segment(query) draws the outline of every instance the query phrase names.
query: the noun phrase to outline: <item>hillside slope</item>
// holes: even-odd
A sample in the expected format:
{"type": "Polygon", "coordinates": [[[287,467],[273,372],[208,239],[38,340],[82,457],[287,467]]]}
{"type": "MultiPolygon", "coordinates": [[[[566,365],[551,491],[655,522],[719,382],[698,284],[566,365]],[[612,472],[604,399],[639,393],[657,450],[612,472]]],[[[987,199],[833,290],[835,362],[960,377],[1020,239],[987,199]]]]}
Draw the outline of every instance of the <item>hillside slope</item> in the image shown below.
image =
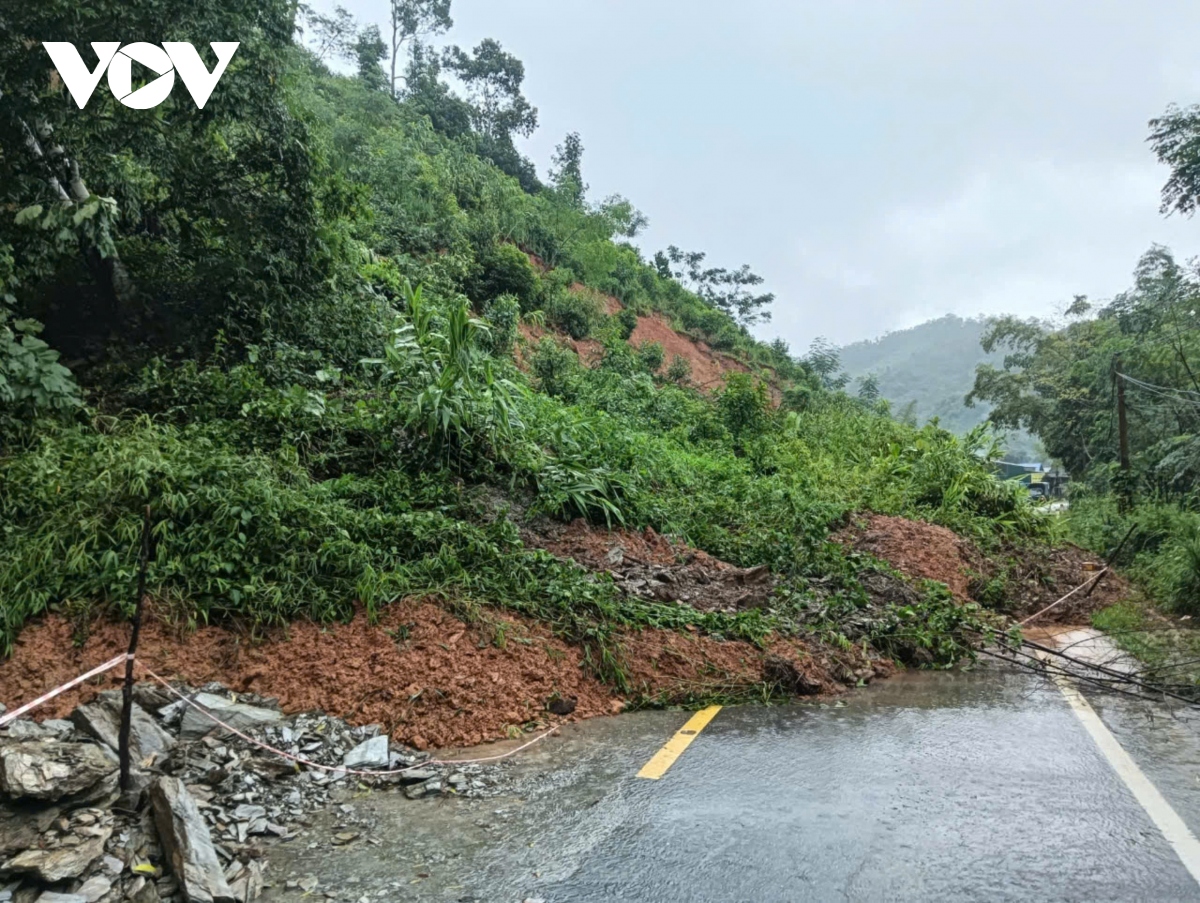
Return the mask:
{"type": "MultiPolygon", "coordinates": [[[[841,362],[854,387],[867,374],[875,374],[881,395],[889,401],[896,416],[912,415],[919,424],[936,417],[942,427],[961,434],[986,420],[991,406],[982,403],[968,408],[963,401],[973,384],[976,366],[983,363],[1001,364],[1003,352],[985,353],[979,343],[988,325],[985,317],[963,318],[950,314],[907,329],[890,332],[879,338],[852,343],[840,349],[841,362]]],[[[1008,453],[1024,459],[1037,455],[1035,443],[1026,433],[1010,436],[1008,453]]]]}

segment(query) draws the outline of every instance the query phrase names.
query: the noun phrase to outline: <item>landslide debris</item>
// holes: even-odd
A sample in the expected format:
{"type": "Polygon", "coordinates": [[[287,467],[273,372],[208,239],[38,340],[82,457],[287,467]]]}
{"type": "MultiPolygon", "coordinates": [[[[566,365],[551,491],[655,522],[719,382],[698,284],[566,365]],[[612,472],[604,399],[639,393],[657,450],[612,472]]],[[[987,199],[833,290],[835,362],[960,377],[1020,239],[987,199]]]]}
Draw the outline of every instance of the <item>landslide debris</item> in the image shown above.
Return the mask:
{"type": "MultiPolygon", "coordinates": [[[[942,526],[900,517],[866,513],[830,538],[845,546],[878,557],[910,579],[928,579],[944,583],[957,600],[976,601],[1019,619],[1035,614],[1097,575],[1106,564],[1097,556],[1069,543],[1055,548],[1047,545],[1022,546],[1008,545],[992,556],[984,556],[972,543],[942,526]]],[[[1093,589],[1082,591],[1038,618],[1038,623],[1076,624],[1089,622],[1091,613],[1127,598],[1132,590],[1126,578],[1109,570],[1093,589]]],[[[880,575],[867,575],[862,579],[869,593],[897,604],[912,604],[901,596],[913,592],[880,575]]]]}
{"type": "Polygon", "coordinates": [[[425,754],[390,742],[378,724],[355,726],[319,712],[285,716],[276,700],[252,694],[237,694],[216,683],[197,688],[177,683],[176,690],[188,699],[211,705],[214,713],[256,741],[325,768],[288,760],[228,732],[200,714],[206,726],[202,732],[187,717],[196,710],[156,683],[136,685],[132,748],[149,751],[144,758],[133,757],[133,794],[122,797],[117,788],[117,757],[103,725],[96,731],[96,714],[106,712],[118,694],[111,690],[73,712],[71,722],[19,720],[0,730],[0,901],[88,903],[208,903],[248,903],[272,882],[264,845],[269,841],[294,841],[311,847],[371,842],[372,825],[358,822],[347,806],[332,836],[310,830],[312,813],[335,806],[339,792],[366,789],[402,791],[410,800],[452,794],[478,796],[493,792],[496,770],[472,763],[438,764],[425,754]],[[401,774],[347,774],[349,767],[361,771],[406,769],[401,774]]]}
{"type": "Polygon", "coordinates": [[[526,544],[546,550],[560,559],[570,559],[586,569],[611,575],[616,586],[626,595],[689,606],[704,611],[731,613],[766,605],[776,583],[766,567],[740,568],[717,559],[702,551],[668,539],[648,527],[639,532],[596,528],[581,518],[566,525],[545,520],[532,526],[522,534],[526,544]]]}
{"type": "Polygon", "coordinates": [[[967,541],[945,527],[895,516],[868,514],[857,518],[851,525],[835,534],[832,539],[857,551],[866,552],[886,562],[909,578],[934,580],[945,584],[956,598],[965,602],[971,598],[971,575],[982,563],[981,557],[967,541]]]}

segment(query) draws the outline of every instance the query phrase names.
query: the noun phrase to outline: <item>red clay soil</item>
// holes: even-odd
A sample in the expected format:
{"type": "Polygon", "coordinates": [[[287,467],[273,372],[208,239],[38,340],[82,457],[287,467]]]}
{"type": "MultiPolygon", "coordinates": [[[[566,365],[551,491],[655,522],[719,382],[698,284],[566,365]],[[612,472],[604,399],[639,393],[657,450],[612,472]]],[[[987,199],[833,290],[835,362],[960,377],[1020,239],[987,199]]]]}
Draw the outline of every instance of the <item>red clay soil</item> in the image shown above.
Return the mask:
{"type": "MultiPolygon", "coordinates": [[[[803,689],[789,688],[805,695],[834,692],[840,689],[828,662],[818,660],[801,641],[776,639],[764,651],[748,643],[737,641],[722,641],[692,633],[649,630],[626,636],[622,641],[624,656],[628,664],[631,694],[660,703],[683,703],[722,694],[736,697],[757,686],[778,679],[764,669],[771,660],[786,662],[795,673],[802,676],[803,689]]],[[[886,668],[880,667],[879,674],[887,673],[886,668]]]]}
{"type": "MultiPolygon", "coordinates": [[[[973,597],[972,576],[988,578],[998,575],[1005,577],[1004,612],[1020,619],[1037,613],[1096,576],[1105,565],[1099,557],[1071,544],[1058,547],[1010,548],[991,560],[984,558],[970,543],[944,527],[904,518],[870,514],[857,519],[855,523],[834,535],[831,539],[881,558],[906,576],[944,582],[958,599],[967,600],[973,597]]],[[[1037,619],[1036,624],[1088,624],[1091,613],[1129,597],[1132,588],[1125,578],[1110,570],[1092,587],[1081,590],[1037,619]]]]}
{"type": "MultiPolygon", "coordinates": [[[[444,609],[430,603],[402,602],[386,608],[377,626],[360,614],[347,624],[293,623],[286,633],[256,645],[228,629],[207,626],[184,638],[157,621],[145,625],[138,657],[161,676],[197,685],[216,680],[234,690],[276,697],[286,713],[320,709],[357,724],[381,723],[396,740],[419,748],[465,746],[505,737],[510,729],[530,722],[558,720],[544,710],[553,694],[576,699],[576,710],[569,720],[619,711],[624,705],[609,689],[583,671],[580,651],[553,637],[545,626],[490,609],[476,624],[467,625],[444,609]]],[[[22,631],[11,659],[0,663],[0,699],[12,708],[102,662],[128,643],[128,625],[98,622],[81,648],[72,645],[72,626],[62,618],[52,615],[22,631]]],[[[118,669],[97,683],[65,694],[38,710],[38,717],[63,717],[80,703],[119,682],[118,669]]]]}
{"type": "Polygon", "coordinates": [[[713,350],[705,343],[674,331],[665,318],[658,314],[648,316],[639,316],[637,326],[629,339],[631,344],[638,345],[644,342],[659,342],[665,351],[662,372],[667,369],[676,355],[690,362],[692,383],[703,390],[710,391],[720,388],[728,372],[749,372],[749,368],[741,362],[729,356],[713,350]]]}
{"type": "Polygon", "coordinates": [[[674,564],[682,551],[691,551],[696,555],[709,558],[706,553],[677,544],[650,528],[637,532],[623,529],[611,530],[594,526],[580,517],[567,524],[550,523],[529,537],[535,545],[562,559],[569,558],[592,570],[603,569],[611,550],[619,543],[626,557],[635,557],[644,563],[662,565],[674,564]]]}
{"type": "MultiPolygon", "coordinates": [[[[597,339],[587,339],[577,340],[553,330],[523,323],[518,326],[518,333],[532,345],[536,345],[543,336],[550,336],[561,342],[565,342],[573,348],[584,366],[593,367],[598,366],[603,356],[603,346],[597,339]]],[[[524,368],[525,363],[519,348],[517,354],[517,364],[524,368]]]]}
{"type": "MultiPolygon", "coordinates": [[[[159,675],[197,686],[215,680],[234,690],[278,698],[285,713],[319,710],[343,717],[352,724],[381,723],[393,738],[419,749],[459,747],[505,738],[522,726],[621,712],[627,702],[586,672],[581,649],[554,637],[544,624],[488,608],[469,625],[433,603],[408,601],[388,606],[375,626],[360,614],[347,624],[319,625],[301,621],[259,644],[226,627],[203,627],[185,637],[153,618],[143,628],[138,658],[159,675]],[[546,712],[547,703],[557,697],[575,701],[574,712],[563,720],[546,712]]],[[[813,674],[807,694],[835,688],[835,683],[800,643],[779,641],[764,652],[746,643],[648,629],[623,638],[623,659],[632,677],[631,692],[637,698],[667,702],[694,699],[706,687],[744,693],[761,686],[768,656],[783,655],[797,673],[813,674]]],[[[10,659],[0,662],[0,700],[13,709],[106,660],[128,645],[128,625],[96,621],[83,645],[75,645],[72,623],[53,614],[25,627],[10,659]]],[[[47,703],[36,712],[39,719],[62,717],[103,690],[120,685],[120,667],[47,703]]]]}
{"type": "Polygon", "coordinates": [[[908,577],[935,580],[945,584],[956,598],[966,601],[970,596],[970,570],[978,557],[967,542],[945,527],[899,517],[871,514],[858,519],[856,523],[831,537],[835,541],[869,553],[886,562],[908,577]]]}

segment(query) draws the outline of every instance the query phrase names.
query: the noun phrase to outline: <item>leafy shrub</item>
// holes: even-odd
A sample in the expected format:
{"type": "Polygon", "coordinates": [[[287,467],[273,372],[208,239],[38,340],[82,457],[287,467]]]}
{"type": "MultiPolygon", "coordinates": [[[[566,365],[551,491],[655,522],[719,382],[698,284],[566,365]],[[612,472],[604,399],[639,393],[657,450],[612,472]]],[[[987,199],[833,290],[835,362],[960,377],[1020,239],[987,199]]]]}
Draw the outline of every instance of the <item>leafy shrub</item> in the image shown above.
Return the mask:
{"type": "Polygon", "coordinates": [[[405,426],[424,435],[429,444],[429,451],[447,461],[465,454],[478,458],[490,453],[502,459],[520,424],[515,415],[514,399],[519,389],[509,379],[496,376],[491,359],[482,346],[489,327],[469,314],[465,302],[453,303],[443,316],[423,300],[421,288],[405,287],[406,315],[398,321],[383,358],[363,362],[385,367],[385,384],[393,386],[392,399],[405,416],[405,426]]]}
{"type": "Polygon", "coordinates": [[[485,318],[490,329],[488,345],[492,353],[497,356],[507,356],[511,353],[517,334],[521,311],[519,299],[513,295],[503,295],[490,302],[485,309],[485,318]]]}
{"type": "Polygon", "coordinates": [[[574,397],[575,388],[574,383],[582,368],[575,350],[547,336],[541,339],[529,357],[530,368],[539,390],[549,395],[564,398],[569,400],[574,397]]]}
{"type": "Polygon", "coordinates": [[[745,373],[732,373],[727,376],[725,386],[718,397],[718,408],[725,425],[736,441],[752,438],[763,434],[768,429],[770,422],[770,401],[765,384],[745,373]]]}
{"type": "Polygon", "coordinates": [[[69,370],[59,363],[59,353],[37,337],[42,325],[33,320],[11,320],[5,307],[0,301],[0,414],[8,410],[19,416],[48,411],[68,411],[79,407],[82,403],[79,388],[69,370]]]}
{"type": "Polygon", "coordinates": [[[682,384],[688,382],[691,377],[692,369],[690,361],[686,358],[680,355],[672,355],[672,359],[666,372],[666,378],[672,382],[682,384]]]}
{"type": "Polygon", "coordinates": [[[476,270],[465,286],[467,294],[478,306],[504,295],[516,296],[523,311],[534,309],[538,295],[538,276],[527,255],[514,245],[502,243],[492,246],[478,257],[476,270]]]}
{"type": "Polygon", "coordinates": [[[636,312],[628,307],[623,307],[615,316],[615,320],[619,328],[618,334],[622,340],[628,341],[637,327],[638,323],[638,317],[636,312]]]}
{"type": "Polygon", "coordinates": [[[638,348],[638,357],[642,368],[646,371],[652,373],[657,373],[663,364],[665,353],[661,343],[647,341],[641,343],[638,348]]]}
{"type": "Polygon", "coordinates": [[[586,339],[604,320],[605,316],[600,298],[597,294],[589,290],[567,290],[556,292],[549,300],[545,308],[548,322],[553,326],[577,340],[586,339]]]}

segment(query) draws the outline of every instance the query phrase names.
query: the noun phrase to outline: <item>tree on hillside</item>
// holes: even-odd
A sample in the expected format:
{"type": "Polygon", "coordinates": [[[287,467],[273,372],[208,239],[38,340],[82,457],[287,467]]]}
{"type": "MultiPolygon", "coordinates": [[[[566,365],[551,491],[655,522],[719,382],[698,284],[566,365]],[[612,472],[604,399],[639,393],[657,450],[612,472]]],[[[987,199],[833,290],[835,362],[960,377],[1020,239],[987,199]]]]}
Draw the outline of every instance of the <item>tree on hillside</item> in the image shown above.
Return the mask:
{"type": "Polygon", "coordinates": [[[818,337],[812,341],[808,353],[800,362],[803,367],[818,377],[822,386],[833,391],[844,389],[851,378],[842,371],[840,356],[836,347],[824,337],[818,337]]]}
{"type": "Polygon", "coordinates": [[[377,25],[360,26],[349,12],[341,5],[336,6],[332,14],[322,14],[306,4],[300,4],[298,15],[311,36],[308,46],[318,60],[335,59],[345,60],[356,64],[358,76],[372,89],[377,90],[387,87],[387,76],[381,64],[387,56],[387,47],[377,25]]]}
{"type": "Polygon", "coordinates": [[[410,108],[429,117],[432,127],[444,136],[455,138],[470,134],[472,126],[472,112],[469,104],[456,95],[441,78],[442,62],[440,55],[423,42],[415,41],[410,49],[410,55],[405,76],[406,92],[405,103],[410,108]]]}
{"type": "Polygon", "coordinates": [[[744,327],[770,320],[771,314],[763,309],[776,299],[773,293],[757,294],[751,290],[763,283],[764,279],[751,271],[747,264],[733,271],[722,268],[703,267],[707,255],[703,252],[684,252],[672,244],[665,252],[656,252],[655,265],[662,277],[675,279],[685,285],[713,307],[726,313],[744,327]]]}
{"type": "Polygon", "coordinates": [[[578,208],[583,208],[588,187],[583,181],[582,172],[582,163],[583,147],[580,135],[575,131],[566,136],[563,143],[557,146],[552,158],[553,168],[550,173],[551,184],[569,203],[578,208]]]}
{"type": "Polygon", "coordinates": [[[452,0],[391,0],[390,11],[391,40],[390,71],[390,84],[393,95],[399,97],[397,66],[405,46],[418,41],[423,37],[445,33],[454,25],[450,13],[452,0]]]}
{"type": "Polygon", "coordinates": [[[1083,304],[1071,305],[1080,312],[1064,325],[1002,317],[992,322],[983,340],[984,350],[1005,349],[1002,365],[980,365],[968,402],[992,402],[991,421],[1002,428],[1026,428],[1041,438],[1048,452],[1076,475],[1096,474],[1106,480],[1119,457],[1114,425],[1116,380],[1124,382],[1134,471],[1139,480],[1161,493],[1189,490],[1200,475],[1200,387],[1197,382],[1200,353],[1200,275],[1178,265],[1168,251],[1155,246],[1140,259],[1133,286],[1089,317],[1083,304]]]}
{"type": "Polygon", "coordinates": [[[357,64],[358,77],[372,90],[381,90],[388,87],[387,76],[381,63],[387,56],[387,48],[377,25],[371,24],[360,31],[352,46],[353,59],[357,64]]]}
{"type": "Polygon", "coordinates": [[[511,140],[514,135],[529,137],[537,127],[537,111],[524,96],[521,90],[525,74],[523,62],[504,50],[497,40],[484,39],[470,54],[459,47],[451,47],[446,50],[444,60],[446,68],[456,74],[467,87],[468,97],[474,108],[474,124],[476,131],[495,140],[511,140]]]}
{"type": "Polygon", "coordinates": [[[1182,108],[1171,104],[1162,117],[1150,121],[1151,134],[1148,140],[1160,162],[1171,168],[1171,174],[1163,188],[1161,212],[1168,214],[1175,212],[1188,216],[1192,215],[1200,203],[1200,104],[1182,108]]]}
{"type": "Polygon", "coordinates": [[[458,47],[448,47],[443,56],[443,65],[463,82],[467,89],[473,127],[477,135],[479,152],[492,161],[503,171],[519,179],[525,191],[535,191],[542,187],[533,164],[518,152],[514,143],[514,136],[529,137],[537,127],[537,111],[524,96],[521,90],[525,73],[523,63],[491,38],[482,41],[469,53],[458,47]]]}
{"type": "Polygon", "coordinates": [[[134,110],[121,104],[102,83],[92,95],[83,115],[68,94],[41,42],[49,38],[73,42],[89,69],[99,66],[91,42],[109,41],[114,20],[133,35],[161,33],[165,5],[157,0],[96,0],[82,17],[74,0],[49,0],[34,4],[7,4],[0,11],[0,91],[0,211],[0,257],[8,246],[15,266],[7,277],[19,316],[44,321],[48,341],[74,359],[96,359],[119,351],[118,337],[143,346],[151,342],[209,350],[218,329],[228,342],[261,340],[267,328],[278,338],[315,328],[314,305],[327,305],[339,216],[353,199],[349,192],[327,191],[321,161],[309,152],[309,129],[286,103],[287,69],[293,59],[296,7],[285,0],[263,0],[254,4],[219,2],[171,6],[170,37],[193,42],[209,70],[214,64],[207,38],[233,34],[243,38],[218,87],[201,111],[180,85],[153,110],[134,110]],[[316,240],[318,218],[327,238],[316,240]]]}
{"type": "Polygon", "coordinates": [[[341,5],[337,5],[332,13],[327,15],[319,12],[307,4],[301,4],[299,8],[299,16],[311,34],[310,48],[316,57],[323,62],[330,58],[351,58],[359,33],[358,26],[352,14],[341,5]]]}

